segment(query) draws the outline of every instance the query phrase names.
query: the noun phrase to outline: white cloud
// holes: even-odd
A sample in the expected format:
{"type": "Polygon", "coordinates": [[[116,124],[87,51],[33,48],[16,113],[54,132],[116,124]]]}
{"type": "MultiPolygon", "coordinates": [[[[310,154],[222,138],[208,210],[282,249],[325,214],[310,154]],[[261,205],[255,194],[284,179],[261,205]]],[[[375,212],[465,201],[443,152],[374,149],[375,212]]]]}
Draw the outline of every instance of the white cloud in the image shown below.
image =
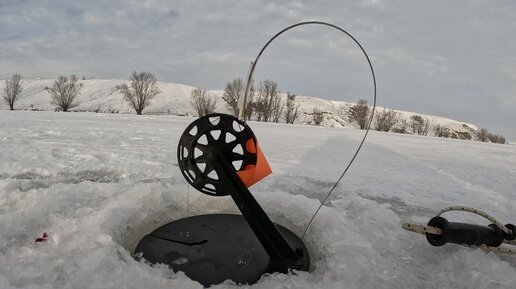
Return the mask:
{"type": "Polygon", "coordinates": [[[504,65],[503,63],[502,69],[503,73],[504,73],[511,79],[516,80],[516,57],[512,57],[514,58],[508,58],[503,60],[504,65]]]}
{"type": "MultiPolygon", "coordinates": [[[[214,1],[120,0],[106,1],[2,0],[0,4],[0,47],[0,79],[17,72],[27,76],[54,77],[59,74],[75,73],[98,77],[127,78],[132,70],[153,69],[160,79],[187,83],[210,88],[222,88],[226,80],[246,74],[249,63],[269,37],[290,24],[311,19],[331,22],[344,28],[357,38],[369,53],[377,71],[380,101],[391,106],[453,117],[459,116],[488,127],[513,122],[514,115],[504,110],[487,117],[481,111],[495,99],[499,108],[511,105],[514,93],[516,39],[508,36],[516,35],[516,2],[456,1],[425,1],[367,0],[362,2],[334,0],[306,1],[235,1],[228,0],[214,1]],[[467,110],[459,104],[468,102],[467,110]]],[[[319,27],[303,27],[289,32],[273,44],[258,67],[257,74],[278,80],[280,87],[297,93],[356,99],[370,95],[370,79],[361,53],[350,40],[330,29],[319,27]]],[[[512,127],[511,133],[516,137],[516,130],[512,127]]]]}

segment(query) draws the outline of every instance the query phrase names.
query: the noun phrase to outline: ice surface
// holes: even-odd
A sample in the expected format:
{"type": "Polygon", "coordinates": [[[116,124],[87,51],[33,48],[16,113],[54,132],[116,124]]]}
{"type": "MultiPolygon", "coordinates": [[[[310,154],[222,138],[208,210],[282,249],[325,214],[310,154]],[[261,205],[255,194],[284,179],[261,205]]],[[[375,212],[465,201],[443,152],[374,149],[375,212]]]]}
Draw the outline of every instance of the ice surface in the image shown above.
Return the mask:
{"type": "MultiPolygon", "coordinates": [[[[188,215],[238,211],[229,197],[213,198],[188,189],[176,163],[176,144],[183,130],[194,119],[186,117],[117,115],[108,114],[0,111],[0,288],[202,288],[182,273],[174,273],[165,266],[136,261],[130,256],[141,237],[163,224],[188,215]],[[33,241],[44,233],[49,233],[49,240],[40,244],[33,241]]],[[[516,258],[452,245],[436,248],[430,246],[423,236],[403,231],[400,226],[401,221],[426,221],[444,206],[459,205],[477,207],[496,216],[503,222],[515,222],[516,176],[516,146],[372,132],[361,154],[328,203],[321,211],[305,238],[312,256],[312,271],[266,275],[256,284],[245,288],[516,288],[516,258]]],[[[273,169],[273,174],[250,189],[273,220],[300,234],[313,213],[351,156],[363,133],[358,130],[260,123],[250,122],[273,169]]],[[[450,213],[449,219],[486,223],[475,216],[450,213]]],[[[228,281],[215,288],[235,288],[235,284],[228,281]]]]}

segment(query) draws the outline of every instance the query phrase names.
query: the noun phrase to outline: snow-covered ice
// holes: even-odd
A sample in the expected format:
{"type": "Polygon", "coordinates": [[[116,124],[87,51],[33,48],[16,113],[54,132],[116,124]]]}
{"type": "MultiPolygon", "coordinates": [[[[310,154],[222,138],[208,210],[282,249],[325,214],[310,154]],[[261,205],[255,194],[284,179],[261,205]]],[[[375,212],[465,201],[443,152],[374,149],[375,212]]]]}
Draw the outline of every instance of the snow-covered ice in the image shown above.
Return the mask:
{"type": "MultiPolygon", "coordinates": [[[[134,260],[131,255],[139,239],[159,226],[187,215],[238,211],[229,197],[217,198],[203,195],[188,187],[176,164],[176,144],[184,128],[194,119],[189,117],[123,115],[113,114],[0,111],[0,288],[202,288],[182,273],[174,273],[165,266],[154,266],[134,260]],[[49,240],[40,244],[33,241],[44,233],[49,233],[49,240]]],[[[312,256],[312,271],[292,274],[273,274],[265,276],[256,284],[241,287],[255,288],[516,288],[516,256],[508,256],[452,245],[436,248],[430,246],[423,236],[404,231],[399,224],[403,221],[426,221],[443,207],[454,205],[477,207],[496,216],[504,223],[516,222],[516,146],[407,135],[371,132],[356,162],[313,223],[305,238],[312,256]]],[[[351,157],[363,134],[361,130],[250,122],[275,173],[250,189],[273,220],[300,234],[320,202],[351,157]]],[[[482,223],[486,222],[473,215],[449,213],[449,219],[482,223]]],[[[214,288],[237,287],[229,281],[214,288]]]]}

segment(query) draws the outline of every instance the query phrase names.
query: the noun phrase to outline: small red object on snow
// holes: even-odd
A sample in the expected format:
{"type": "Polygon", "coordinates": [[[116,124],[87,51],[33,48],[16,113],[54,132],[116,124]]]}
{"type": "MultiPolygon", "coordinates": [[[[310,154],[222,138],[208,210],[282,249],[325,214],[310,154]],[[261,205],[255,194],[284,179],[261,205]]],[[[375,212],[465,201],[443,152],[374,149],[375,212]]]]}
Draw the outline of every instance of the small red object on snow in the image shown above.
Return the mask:
{"type": "Polygon", "coordinates": [[[35,242],[38,243],[43,242],[48,240],[48,235],[45,231],[42,236],[42,237],[36,239],[35,242]]]}

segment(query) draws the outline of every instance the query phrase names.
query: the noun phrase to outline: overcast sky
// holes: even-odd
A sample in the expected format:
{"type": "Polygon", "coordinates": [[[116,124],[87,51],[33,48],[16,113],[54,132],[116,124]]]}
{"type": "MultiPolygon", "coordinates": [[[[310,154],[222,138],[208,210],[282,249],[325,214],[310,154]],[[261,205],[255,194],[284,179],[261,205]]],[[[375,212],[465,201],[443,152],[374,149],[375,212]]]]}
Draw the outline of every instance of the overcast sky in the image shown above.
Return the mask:
{"type": "MultiPolygon", "coordinates": [[[[0,78],[4,79],[15,73],[21,73],[25,78],[38,77],[53,78],[60,74],[75,74],[86,77],[127,79],[133,70],[153,72],[159,80],[183,83],[210,89],[222,89],[228,80],[246,75],[249,64],[269,37],[290,24],[308,20],[327,21],[344,28],[360,41],[370,56],[377,75],[379,104],[387,107],[444,116],[472,123],[516,141],[516,1],[407,1],[385,0],[350,1],[336,0],[302,1],[222,0],[192,1],[138,0],[92,1],[0,0],[0,78]]],[[[277,39],[263,56],[257,67],[255,80],[270,78],[277,81],[281,90],[339,100],[355,101],[359,98],[372,100],[372,83],[366,60],[354,43],[336,30],[326,27],[306,26],[294,30],[277,39]]]]}

